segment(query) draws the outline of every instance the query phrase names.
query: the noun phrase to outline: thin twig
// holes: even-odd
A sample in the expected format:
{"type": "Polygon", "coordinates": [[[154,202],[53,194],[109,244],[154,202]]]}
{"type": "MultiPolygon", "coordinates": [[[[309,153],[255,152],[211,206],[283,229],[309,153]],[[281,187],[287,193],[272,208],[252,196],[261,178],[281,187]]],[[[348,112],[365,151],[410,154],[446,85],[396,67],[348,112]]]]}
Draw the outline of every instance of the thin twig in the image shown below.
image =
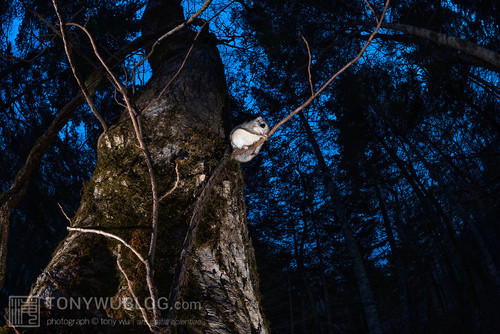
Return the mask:
{"type": "Polygon", "coordinates": [[[114,97],[115,102],[119,105],[124,108],[126,108],[126,105],[125,105],[118,101],[117,94],[116,96],[117,89],[114,89],[113,97],[114,97]]]}
{"type": "Polygon", "coordinates": [[[375,12],[371,6],[368,0],[365,0],[365,2],[370,10],[373,14],[375,18],[376,22],[376,24],[379,24],[379,20],[375,12]]]}
{"type": "MultiPolygon", "coordinates": [[[[30,59],[26,59],[18,57],[11,55],[5,56],[7,55],[0,55],[1,58],[6,59],[6,60],[11,62],[16,61],[18,61],[26,63],[30,63],[34,61],[40,57],[44,52],[48,50],[49,45],[54,41],[57,36],[58,35],[53,35],[51,39],[43,49],[31,58],[30,59]]],[[[25,56],[27,56],[31,54],[30,52],[29,54],[25,56]]]]}
{"type": "Polygon", "coordinates": [[[178,169],[178,163],[176,162],[175,170],[176,172],[176,181],[172,189],[166,193],[161,197],[160,197],[159,201],[163,200],[163,199],[169,195],[177,188],[180,178],[179,172],[178,169]]]}
{"type": "Polygon", "coordinates": [[[86,33],[92,46],[94,53],[108,73],[122,95],[128,110],[139,145],[142,152],[149,172],[152,192],[152,230],[149,250],[147,260],[145,263],[147,276],[146,279],[153,305],[153,311],[156,323],[160,320],[160,314],[158,309],[157,300],[158,300],[156,288],[154,282],[154,275],[153,268],[155,251],[158,232],[158,210],[159,204],[156,179],[151,158],[149,152],[142,135],[142,130],[135,110],[127,94],[126,87],[119,81],[106,64],[100,55],[98,51],[92,36],[87,29],[78,24],[72,23],[68,23],[68,25],[73,25],[78,27],[86,33]]]}
{"type": "Polygon", "coordinates": [[[311,91],[311,95],[314,95],[314,87],[312,81],[311,68],[312,60],[312,56],[308,42],[302,34],[300,31],[299,33],[305,44],[307,48],[308,56],[308,78],[310,86],[311,91]]]}
{"type": "Polygon", "coordinates": [[[125,271],[121,265],[121,246],[119,243],[117,250],[117,265],[120,271],[123,275],[124,276],[128,286],[129,291],[133,298],[136,304],[139,308],[141,312],[143,318],[150,330],[151,331],[153,332],[154,330],[148,318],[147,312],[146,311],[141,305],[138,299],[133,290],[132,284],[128,277],[128,276],[125,271]]]}
{"type": "Polygon", "coordinates": [[[111,233],[106,232],[101,230],[91,229],[85,228],[67,227],[68,232],[69,231],[74,231],[84,233],[90,233],[102,235],[107,237],[110,238],[117,240],[132,251],[139,259],[142,263],[146,264],[147,262],[146,260],[135,248],[120,237],[111,233]]]}
{"type": "Polygon", "coordinates": [[[84,83],[77,73],[76,68],[73,62],[72,58],[71,51],[68,46],[68,42],[64,25],[62,19],[62,17],[60,13],[55,0],[52,0],[53,5],[57,16],[59,21],[61,35],[64,47],[65,52],[67,56],[71,69],[76,80],[90,108],[99,122],[100,122],[104,132],[108,131],[107,130],[107,126],[105,121],[103,117],[99,113],[96,108],[84,83]]]}
{"type": "Polygon", "coordinates": [[[247,148],[238,150],[234,152],[231,157],[234,158],[239,155],[247,151],[253,150],[257,147],[262,144],[270,138],[276,131],[280,127],[295,115],[305,108],[323,92],[333,81],[336,78],[358,60],[359,60],[370,44],[373,39],[377,33],[382,23],[386,13],[390,0],[386,0],[386,2],[380,19],[377,24],[375,29],[369,37],[367,41],[356,57],[355,57],[350,61],[336,73],[326,82],[306,101],[298,107],[287,116],[274,126],[268,134],[266,138],[262,138],[251,146],[247,148]]]}
{"type": "Polygon", "coordinates": [[[59,207],[61,211],[65,217],[69,222],[71,225],[71,219],[69,218],[60,204],[61,203],[57,203],[57,204],[59,207]]]}
{"type": "Polygon", "coordinates": [[[27,7],[26,8],[27,10],[36,16],[43,22],[53,31],[59,36],[61,36],[61,35],[60,31],[56,28],[49,22],[38,13],[32,9],[27,7]]]}
{"type": "Polygon", "coordinates": [[[4,318],[8,327],[12,328],[15,332],[17,334],[21,334],[17,328],[16,329],[15,325],[10,322],[8,316],[7,318],[7,314],[4,314],[4,318]]]}

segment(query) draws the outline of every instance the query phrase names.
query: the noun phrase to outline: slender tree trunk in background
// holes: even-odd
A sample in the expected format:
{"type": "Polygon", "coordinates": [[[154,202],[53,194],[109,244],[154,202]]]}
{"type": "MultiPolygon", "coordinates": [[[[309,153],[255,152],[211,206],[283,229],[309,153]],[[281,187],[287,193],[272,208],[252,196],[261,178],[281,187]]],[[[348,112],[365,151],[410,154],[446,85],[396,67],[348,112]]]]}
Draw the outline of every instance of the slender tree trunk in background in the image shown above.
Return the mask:
{"type": "Polygon", "coordinates": [[[449,222],[449,219],[442,209],[439,203],[425,188],[420,182],[416,176],[416,172],[409,163],[399,158],[392,147],[384,145],[390,156],[396,164],[405,179],[407,180],[420,202],[422,207],[431,223],[431,228],[442,237],[436,241],[435,248],[440,249],[444,255],[444,261],[441,262],[441,265],[447,268],[448,276],[454,289],[455,293],[450,296],[452,298],[458,297],[458,301],[463,307],[463,289],[455,267],[455,262],[463,268],[465,273],[469,271],[465,263],[464,255],[458,244],[455,233],[449,222]]]}
{"type": "MultiPolygon", "coordinates": [[[[325,302],[325,310],[327,318],[327,333],[332,334],[334,331],[333,324],[333,320],[331,316],[330,306],[331,304],[330,297],[330,293],[328,289],[328,281],[325,274],[325,267],[326,269],[324,258],[324,251],[321,242],[319,234],[318,227],[316,223],[316,220],[312,220],[316,245],[316,252],[318,257],[321,270],[320,276],[321,278],[321,283],[323,291],[325,302]]],[[[310,209],[312,213],[313,208],[311,204],[310,209]]]]}
{"type": "Polygon", "coordinates": [[[290,278],[290,274],[288,273],[287,272],[288,280],[288,289],[289,299],[290,319],[290,333],[293,334],[294,334],[295,330],[295,328],[294,321],[295,323],[294,317],[293,306],[292,287],[290,278]]]}
{"type": "Polygon", "coordinates": [[[321,276],[321,280],[324,298],[325,298],[325,310],[327,318],[327,332],[325,333],[332,334],[334,333],[334,327],[333,320],[331,314],[331,308],[330,310],[331,304],[330,297],[330,293],[328,289],[328,282],[326,278],[326,276],[322,271],[321,276]]]}
{"type": "Polygon", "coordinates": [[[307,277],[306,272],[306,267],[304,264],[304,260],[303,256],[304,252],[304,248],[306,237],[309,233],[309,227],[311,223],[306,209],[303,209],[304,223],[304,227],[301,234],[300,242],[298,246],[297,259],[296,258],[298,270],[303,284],[305,289],[312,314],[310,316],[312,315],[314,322],[314,328],[309,328],[316,332],[320,332],[320,321],[316,307],[316,303],[314,295],[311,286],[310,282],[307,277]]]}
{"type": "Polygon", "coordinates": [[[318,331],[320,321],[319,320],[317,312],[315,312],[315,303],[314,296],[311,289],[309,282],[306,275],[306,269],[304,265],[304,258],[303,260],[304,248],[305,236],[308,230],[308,226],[307,219],[305,219],[304,227],[301,234],[300,239],[297,231],[294,224],[291,224],[294,242],[294,249],[295,261],[297,265],[297,271],[300,276],[300,279],[302,283],[301,287],[301,291],[303,292],[301,301],[303,308],[304,321],[303,325],[310,330],[314,332],[318,331]],[[314,321],[314,327],[312,328],[307,326],[308,322],[308,318],[312,318],[314,321]],[[307,310],[311,310],[311,312],[306,312],[307,310]],[[305,299],[307,296],[307,304],[305,299]],[[309,307],[306,307],[308,303],[309,307]]]}
{"type": "Polygon", "coordinates": [[[6,271],[7,258],[8,240],[10,217],[10,207],[6,205],[2,205],[0,208],[0,289],[2,288],[5,277],[6,271]]]}
{"type": "MultiPolygon", "coordinates": [[[[219,162],[227,145],[223,128],[223,112],[226,101],[226,87],[224,73],[214,37],[206,32],[201,34],[181,73],[158,100],[159,94],[177,71],[194,39],[194,32],[183,29],[162,42],[149,60],[153,70],[153,76],[134,101],[143,127],[143,134],[152,158],[158,182],[159,196],[172,188],[176,178],[175,165],[179,165],[180,182],[174,192],[160,202],[158,239],[154,267],[154,273],[159,297],[168,298],[185,235],[196,201],[219,162]]],[[[201,215],[193,245],[184,263],[186,274],[180,293],[181,302],[188,302],[190,306],[176,311],[174,319],[186,321],[175,328],[180,332],[201,333],[268,333],[268,328],[261,312],[257,271],[253,248],[248,234],[243,189],[243,180],[239,163],[230,160],[223,167],[201,208],[201,215]]],[[[81,204],[71,223],[74,227],[99,229],[118,235],[137,249],[143,256],[147,254],[151,232],[152,201],[150,178],[128,116],[125,112],[118,124],[111,127],[98,143],[98,161],[91,179],[84,187],[81,204]]],[[[67,238],[62,241],[49,264],[33,286],[31,296],[41,298],[45,317],[56,315],[121,319],[142,319],[138,310],[93,308],[84,310],[65,310],[50,308],[46,301],[50,297],[86,296],[131,297],[126,282],[116,266],[116,242],[101,236],[88,233],[70,232],[67,238]]],[[[182,9],[178,1],[150,1],[143,18],[149,29],[168,30],[183,20],[182,9]]],[[[127,249],[122,254],[122,264],[140,300],[147,296],[144,268],[135,255],[127,249]]]]}
{"type": "MultiPolygon", "coordinates": [[[[461,307],[464,305],[464,291],[468,281],[472,287],[472,291],[475,295],[476,287],[472,272],[474,267],[473,262],[474,260],[466,250],[466,248],[459,242],[455,228],[451,225],[451,219],[445,211],[443,206],[433,193],[427,189],[423,183],[418,177],[413,165],[409,162],[402,161],[401,167],[407,170],[406,175],[413,179],[413,187],[418,187],[420,196],[422,203],[428,203],[427,207],[438,214],[439,220],[436,224],[444,242],[444,245],[439,245],[445,255],[449,260],[444,263],[447,268],[456,291],[461,307]],[[460,277],[460,273],[464,273],[463,277],[460,277]]],[[[403,148],[409,160],[409,155],[405,148],[403,148]]],[[[436,216],[431,211],[429,217],[436,216]]],[[[442,188],[446,188],[446,184],[442,184],[442,188]]]]}
{"type": "Polygon", "coordinates": [[[396,244],[389,217],[382,194],[378,185],[375,185],[375,191],[379,206],[383,219],[383,224],[389,243],[391,249],[392,267],[397,280],[400,299],[401,307],[401,333],[410,333],[410,319],[409,305],[407,295],[407,290],[406,281],[403,263],[399,248],[396,244]]]}
{"type": "MultiPolygon", "coordinates": [[[[415,242],[413,238],[407,233],[403,226],[404,222],[400,209],[401,204],[399,204],[398,195],[396,191],[389,189],[395,200],[394,209],[394,217],[393,222],[398,233],[402,241],[401,244],[407,248],[406,253],[407,253],[406,257],[412,257],[416,266],[416,270],[423,279],[419,279],[420,283],[425,295],[426,304],[428,309],[427,313],[424,312],[423,315],[430,314],[433,316],[431,320],[442,318],[443,308],[440,302],[438,288],[433,280],[425,258],[425,253],[421,248],[419,242],[415,242]]],[[[420,291],[412,289],[412,294],[420,294],[420,291]]],[[[417,318],[422,314],[416,313],[415,318],[417,318]]],[[[418,313],[418,307],[413,309],[418,313]]]]}
{"type": "Polygon", "coordinates": [[[369,333],[383,333],[382,326],[376,306],[375,299],[368,277],[365,270],[360,252],[351,226],[346,214],[345,208],[340,198],[340,192],[334,179],[325,161],[322,153],[311,129],[303,113],[299,112],[300,119],[305,128],[308,139],[314,151],[322,172],[326,187],[334,203],[333,208],[339,221],[349,254],[353,265],[353,269],[356,279],[362,303],[364,308],[367,325],[369,333]]]}
{"type": "Polygon", "coordinates": [[[307,310],[307,308],[305,300],[306,298],[304,294],[302,293],[300,294],[301,310],[302,319],[301,321],[302,333],[307,334],[311,333],[310,332],[310,328],[307,325],[309,316],[307,310]]]}
{"type": "MultiPolygon", "coordinates": [[[[457,210],[458,215],[466,225],[477,245],[482,255],[481,259],[492,280],[495,284],[500,295],[500,273],[486,242],[476,225],[476,223],[473,215],[469,214],[460,203],[460,200],[454,192],[450,190],[448,185],[442,174],[435,171],[424,156],[416,149],[412,143],[407,143],[418,158],[424,165],[430,173],[432,178],[438,182],[442,188],[446,190],[447,197],[457,210]]],[[[464,180],[467,184],[467,188],[477,197],[479,197],[478,192],[473,184],[470,186],[470,181],[464,180]]],[[[439,153],[446,158],[450,166],[459,174],[460,170],[449,158],[441,152],[439,153]]],[[[476,200],[477,205],[480,207],[481,205],[480,201],[476,200]]]]}

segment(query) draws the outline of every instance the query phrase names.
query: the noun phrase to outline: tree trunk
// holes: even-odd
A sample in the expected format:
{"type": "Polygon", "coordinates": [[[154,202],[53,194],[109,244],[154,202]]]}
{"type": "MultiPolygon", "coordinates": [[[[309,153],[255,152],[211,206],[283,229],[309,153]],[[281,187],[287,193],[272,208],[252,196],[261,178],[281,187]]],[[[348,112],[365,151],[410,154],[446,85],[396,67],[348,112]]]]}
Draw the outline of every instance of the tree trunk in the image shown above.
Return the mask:
{"type": "MultiPolygon", "coordinates": [[[[59,132],[68,122],[77,108],[86,101],[83,95],[80,91],[73,99],[63,106],[43,135],[37,138],[26,159],[23,166],[19,169],[9,190],[0,195],[0,266],[0,289],[4,282],[7,259],[7,244],[9,232],[10,214],[17,206],[24,197],[32,174],[40,164],[46,152],[50,149],[52,142],[59,132]]],[[[149,34],[137,38],[123,47],[118,53],[109,59],[108,65],[116,65],[119,59],[131,53],[136,51],[153,40],[155,34],[149,34]]],[[[85,83],[88,93],[92,96],[105,75],[104,69],[100,66],[89,75],[85,83]]]]}
{"type": "Polygon", "coordinates": [[[379,208],[382,214],[384,228],[391,250],[390,257],[393,273],[397,280],[401,311],[401,328],[400,326],[401,333],[410,333],[411,319],[410,315],[406,282],[405,269],[399,247],[397,246],[394,234],[393,233],[388,212],[379,186],[375,184],[375,194],[379,204],[379,208]]]}
{"type": "Polygon", "coordinates": [[[334,202],[333,208],[341,226],[341,228],[350,257],[353,265],[353,269],[356,279],[362,303],[364,308],[367,325],[369,333],[373,334],[378,333],[383,333],[382,327],[376,306],[375,299],[370,283],[363,264],[361,255],[351,226],[346,215],[345,207],[340,198],[340,192],[336,183],[325,161],[318,144],[306,119],[302,112],[299,112],[300,119],[306,130],[308,139],[312,146],[319,163],[326,185],[327,190],[334,202]]]}
{"type": "MultiPolygon", "coordinates": [[[[498,268],[490,251],[486,241],[478,228],[474,215],[467,212],[460,202],[458,195],[450,189],[450,187],[444,176],[431,166],[425,157],[415,148],[413,144],[408,141],[406,144],[409,145],[415,154],[428,170],[432,178],[437,181],[444,190],[446,197],[456,209],[457,216],[459,216],[466,225],[477,245],[482,255],[481,260],[483,261],[477,261],[483,263],[493,282],[495,283],[497,291],[500,293],[500,274],[498,268]]],[[[464,183],[469,191],[475,195],[475,198],[481,198],[476,189],[477,188],[473,182],[469,182],[464,178],[464,183]]],[[[460,170],[453,162],[449,161],[447,162],[458,174],[460,170]]],[[[476,200],[478,208],[482,205],[480,200],[476,200]]],[[[444,157],[448,157],[440,152],[444,157]]],[[[471,282],[473,281],[471,277],[471,282]]]]}
{"type": "MultiPolygon", "coordinates": [[[[223,112],[226,101],[226,86],[223,68],[213,36],[206,32],[201,34],[182,71],[164,93],[160,93],[180,67],[194,39],[194,32],[184,29],[161,42],[150,59],[153,70],[153,76],[134,101],[143,128],[142,133],[152,158],[160,196],[172,188],[176,179],[175,167],[178,163],[180,181],[174,192],[160,202],[158,235],[154,268],[154,275],[163,321],[177,321],[176,327],[166,328],[175,332],[202,333],[268,333],[268,328],[261,311],[256,263],[246,224],[246,210],[243,195],[243,180],[239,163],[227,159],[216,169],[227,145],[223,128],[223,112]],[[177,290],[181,309],[164,310],[160,301],[175,295],[177,290]],[[195,233],[190,229],[188,248],[184,239],[194,215],[196,219],[195,233]],[[184,246],[183,263],[177,263],[184,246]],[[196,204],[202,190],[205,197],[196,204]],[[182,281],[175,273],[184,272],[182,281]],[[218,176],[210,178],[215,169],[218,176]],[[174,319],[164,319],[171,314],[174,319]]],[[[152,195],[150,177],[128,115],[124,113],[119,122],[99,139],[97,165],[90,181],[84,186],[81,205],[71,222],[72,227],[99,229],[119,236],[146,257],[151,233],[152,195]]],[[[101,307],[93,304],[84,310],[54,308],[49,302],[50,298],[101,297],[123,298],[131,296],[126,280],[116,265],[117,242],[96,234],[71,232],[55,251],[51,261],[32,288],[31,297],[41,297],[44,319],[58,315],[66,317],[88,317],[102,319],[134,319],[136,325],[141,319],[141,313],[136,309],[101,307]]],[[[143,18],[149,29],[170,29],[183,20],[182,9],[177,1],[150,1],[143,18]]],[[[147,292],[145,270],[136,256],[127,249],[121,255],[123,268],[143,306],[147,292]]],[[[55,329],[64,333],[64,328],[55,329]]]]}

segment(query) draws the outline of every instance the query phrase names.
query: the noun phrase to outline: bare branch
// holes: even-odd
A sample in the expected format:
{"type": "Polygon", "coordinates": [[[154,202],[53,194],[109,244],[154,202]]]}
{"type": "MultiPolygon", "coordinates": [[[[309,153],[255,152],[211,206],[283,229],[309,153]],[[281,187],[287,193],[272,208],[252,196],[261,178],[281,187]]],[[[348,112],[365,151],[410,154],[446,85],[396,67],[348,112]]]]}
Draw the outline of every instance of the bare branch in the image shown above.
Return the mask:
{"type": "Polygon", "coordinates": [[[136,112],[127,94],[126,87],[119,81],[106,64],[100,55],[94,42],[93,38],[86,28],[80,25],[73,23],[68,23],[68,25],[73,25],[78,27],[86,33],[90,41],[95,54],[103,66],[122,95],[128,110],[130,118],[132,122],[135,134],[142,152],[149,172],[152,192],[152,230],[150,244],[147,261],[145,262],[147,275],[146,279],[150,295],[153,301],[153,310],[155,321],[159,321],[160,317],[157,302],[158,298],[154,282],[153,266],[158,232],[158,217],[159,213],[158,209],[159,205],[156,179],[151,158],[149,152],[142,135],[142,128],[136,112]]]}
{"type": "Polygon", "coordinates": [[[376,24],[380,23],[379,22],[379,20],[375,12],[371,6],[368,0],[365,0],[365,2],[367,5],[369,9],[373,14],[374,18],[375,16],[376,24]]]}
{"type": "Polygon", "coordinates": [[[61,15],[58,8],[55,0],[52,0],[53,5],[57,16],[59,21],[61,35],[64,47],[65,52],[67,56],[71,69],[76,80],[90,108],[99,122],[100,122],[104,132],[108,131],[107,130],[107,126],[102,116],[100,115],[95,106],[85,85],[80,77],[79,77],[72,59],[71,51],[68,46],[68,42],[64,26],[61,15]]]}
{"type": "MultiPolygon", "coordinates": [[[[61,109],[44,134],[38,137],[30,151],[23,166],[18,171],[9,189],[0,196],[0,288],[4,282],[7,251],[7,243],[9,228],[10,211],[15,208],[24,196],[32,173],[39,164],[57,134],[68,121],[78,106],[85,102],[82,92],[80,90],[76,96],[61,109]]],[[[151,34],[139,37],[126,45],[118,52],[120,58],[140,48],[143,48],[154,36],[151,34]]],[[[85,83],[92,95],[105,74],[105,72],[101,67],[90,74],[85,83]]],[[[116,63],[111,59],[113,67],[116,63]]]]}
{"type": "Polygon", "coordinates": [[[314,95],[314,87],[312,81],[311,68],[312,60],[312,56],[309,45],[307,41],[300,31],[299,33],[300,35],[306,45],[308,54],[308,77],[311,91],[311,95],[314,95]]]}
{"type": "Polygon", "coordinates": [[[384,23],[381,27],[399,31],[429,40],[439,45],[451,48],[463,52],[476,58],[492,66],[496,72],[500,73],[500,54],[492,50],[488,49],[466,40],[460,38],[447,35],[439,32],[404,24],[392,23],[384,23]]]}
{"type": "Polygon", "coordinates": [[[59,36],[61,37],[61,35],[60,31],[56,28],[49,22],[39,14],[39,13],[28,7],[26,7],[26,11],[27,10],[33,14],[39,19],[43,22],[53,31],[59,36]]]}
{"type": "Polygon", "coordinates": [[[67,230],[70,231],[74,231],[84,233],[90,233],[102,235],[107,237],[110,238],[117,240],[132,251],[139,259],[139,260],[145,264],[148,262],[144,258],[135,248],[120,237],[110,233],[101,230],[82,228],[69,227],[68,225],[67,230]]]}
{"type": "Polygon", "coordinates": [[[121,265],[121,246],[119,243],[117,251],[117,265],[120,271],[123,275],[126,280],[130,294],[131,294],[134,300],[134,301],[139,308],[141,312],[143,318],[150,330],[151,331],[153,332],[154,330],[148,318],[147,312],[145,310],[141,305],[138,299],[133,290],[132,284],[128,277],[128,276],[125,271],[121,265]]]}
{"type": "Polygon", "coordinates": [[[229,149],[227,149],[223,157],[207,182],[197,200],[189,224],[188,229],[183,244],[180,257],[176,268],[168,299],[169,303],[169,310],[167,314],[167,319],[173,319],[175,315],[176,309],[172,306],[180,300],[183,289],[187,282],[188,269],[189,267],[188,263],[197,235],[198,228],[203,210],[206,203],[214,186],[220,178],[221,173],[226,167],[231,157],[228,155],[229,149]]]}
{"type": "Polygon", "coordinates": [[[57,203],[57,204],[59,207],[61,211],[65,217],[69,222],[71,225],[71,219],[69,218],[60,204],[61,203],[57,203]]]}
{"type": "Polygon", "coordinates": [[[176,162],[175,170],[176,172],[176,181],[172,189],[163,195],[159,200],[160,201],[162,200],[169,195],[177,188],[180,178],[179,172],[178,169],[178,163],[176,162]]]}
{"type": "MultiPolygon", "coordinates": [[[[8,318],[7,314],[4,314],[4,318],[8,327],[13,329],[14,330],[16,334],[21,334],[17,328],[16,328],[14,324],[12,324],[9,320],[9,316],[8,318]]],[[[11,310],[10,312],[12,312],[11,310]]]]}
{"type": "Polygon", "coordinates": [[[126,105],[122,104],[124,103],[119,102],[116,94],[117,90],[115,89],[113,93],[113,95],[115,102],[119,105],[124,108],[127,108],[126,105]]]}

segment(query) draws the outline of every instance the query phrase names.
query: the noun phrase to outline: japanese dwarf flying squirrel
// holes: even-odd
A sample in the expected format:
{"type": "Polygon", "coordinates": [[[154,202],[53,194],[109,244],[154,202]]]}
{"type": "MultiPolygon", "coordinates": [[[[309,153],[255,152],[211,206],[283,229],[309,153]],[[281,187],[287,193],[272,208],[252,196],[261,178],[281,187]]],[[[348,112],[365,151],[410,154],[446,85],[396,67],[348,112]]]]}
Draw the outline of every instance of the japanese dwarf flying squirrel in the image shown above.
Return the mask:
{"type": "MultiPolygon", "coordinates": [[[[233,149],[244,149],[249,147],[258,141],[262,138],[267,138],[267,134],[270,130],[269,125],[261,118],[263,117],[259,117],[251,121],[240,124],[231,131],[230,138],[233,149]]],[[[240,162],[247,162],[256,157],[260,150],[262,146],[262,144],[253,149],[245,152],[235,157],[236,160],[240,162]]]]}

